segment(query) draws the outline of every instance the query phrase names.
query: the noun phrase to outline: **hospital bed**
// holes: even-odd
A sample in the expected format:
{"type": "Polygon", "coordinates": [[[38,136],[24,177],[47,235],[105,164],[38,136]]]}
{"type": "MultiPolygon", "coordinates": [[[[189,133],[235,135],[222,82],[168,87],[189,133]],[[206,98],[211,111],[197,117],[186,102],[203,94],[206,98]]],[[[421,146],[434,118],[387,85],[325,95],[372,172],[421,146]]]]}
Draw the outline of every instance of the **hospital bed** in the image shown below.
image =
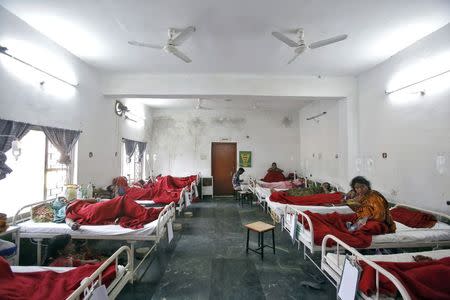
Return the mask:
{"type": "MultiPolygon", "coordinates": [[[[13,219],[13,225],[18,226],[19,241],[24,238],[31,238],[37,242],[37,264],[41,265],[42,249],[42,240],[46,238],[51,238],[57,235],[64,234],[70,234],[73,239],[113,240],[121,241],[125,241],[130,244],[132,258],[131,263],[131,268],[135,274],[145,260],[155,249],[161,238],[164,238],[169,223],[169,228],[175,219],[175,204],[171,203],[165,206],[159,214],[158,218],[151,223],[145,224],[143,228],[137,229],[124,228],[119,225],[82,225],[79,230],[74,231],[70,229],[68,225],[64,223],[43,222],[43,223],[34,222],[31,218],[31,208],[37,205],[51,202],[53,200],[47,200],[23,206],[16,214],[13,219]],[[134,267],[134,257],[135,243],[138,241],[150,241],[154,243],[144,256],[142,260],[137,267],[134,267]]],[[[16,245],[18,254],[20,250],[20,242],[16,245]]]]}
{"type": "MultiPolygon", "coordinates": [[[[438,221],[432,228],[415,228],[409,227],[396,221],[396,233],[377,235],[372,236],[372,244],[366,249],[387,248],[405,248],[418,247],[441,246],[450,246],[450,225],[446,224],[450,222],[450,216],[437,212],[430,211],[403,204],[398,204],[391,209],[398,207],[403,207],[414,210],[418,210],[435,216],[438,221]]],[[[306,249],[308,249],[313,255],[315,251],[322,251],[322,246],[314,244],[314,227],[309,216],[304,211],[296,209],[287,205],[286,216],[283,223],[283,228],[293,236],[298,243],[299,247],[302,245],[306,256],[306,249]],[[294,218],[296,224],[293,226],[292,218],[294,218]],[[304,228],[307,222],[309,229],[304,228]],[[295,231],[293,234],[291,232],[294,227],[295,231]]]]}
{"type": "MultiPolygon", "coordinates": [[[[318,213],[326,213],[337,212],[342,214],[354,212],[347,206],[317,206],[295,205],[288,204],[276,202],[270,200],[271,190],[268,188],[261,187],[256,180],[256,185],[250,185],[250,190],[255,194],[265,211],[270,213],[273,220],[278,223],[282,223],[285,215],[288,209],[287,210],[288,205],[291,209],[294,209],[300,211],[305,211],[307,210],[318,213]]],[[[275,191],[284,191],[287,189],[275,189],[275,191]]]]}
{"type": "MultiPolygon", "coordinates": [[[[175,206],[175,210],[178,212],[179,216],[183,210],[193,201],[189,199],[192,199],[191,191],[185,187],[180,193],[180,196],[177,202],[174,202],[175,206]]],[[[166,205],[168,204],[162,203],[156,203],[155,201],[147,199],[142,199],[140,200],[134,200],[139,204],[148,207],[161,207],[166,205]]],[[[108,199],[101,199],[104,201],[110,200],[108,199]]]]}
{"type": "MultiPolygon", "coordinates": [[[[446,249],[420,252],[413,252],[382,255],[363,255],[354,248],[348,245],[339,239],[332,235],[328,235],[323,238],[322,246],[321,269],[333,285],[338,286],[339,283],[343,274],[344,262],[347,256],[352,262],[359,261],[363,261],[374,269],[376,273],[376,281],[378,280],[380,274],[384,275],[387,279],[393,283],[404,300],[410,300],[411,296],[400,280],[391,273],[376,263],[377,261],[388,262],[414,262],[413,256],[420,255],[430,257],[433,259],[440,259],[446,257],[450,257],[450,249],[446,249]],[[330,239],[336,243],[336,247],[335,251],[331,250],[325,246],[330,239]]],[[[377,290],[375,294],[371,296],[366,295],[361,292],[358,293],[358,296],[363,299],[378,299],[384,296],[379,293],[379,282],[377,281],[376,284],[377,290]]]]}
{"type": "MultiPolygon", "coordinates": [[[[132,256],[130,248],[126,246],[122,246],[111,256],[105,261],[88,277],[84,278],[81,282],[79,287],[65,299],[67,300],[90,299],[95,289],[102,285],[102,274],[109,266],[114,264],[115,270],[115,277],[106,289],[107,293],[109,299],[115,299],[127,283],[132,280],[133,273],[132,266],[132,256]],[[126,265],[120,265],[118,261],[119,256],[123,256],[125,253],[127,258],[126,265]]],[[[59,273],[63,273],[75,269],[74,267],[53,267],[31,266],[11,266],[12,272],[16,274],[21,273],[52,271],[59,273]]],[[[54,289],[56,286],[42,286],[42,288],[47,288],[54,289]]]]}

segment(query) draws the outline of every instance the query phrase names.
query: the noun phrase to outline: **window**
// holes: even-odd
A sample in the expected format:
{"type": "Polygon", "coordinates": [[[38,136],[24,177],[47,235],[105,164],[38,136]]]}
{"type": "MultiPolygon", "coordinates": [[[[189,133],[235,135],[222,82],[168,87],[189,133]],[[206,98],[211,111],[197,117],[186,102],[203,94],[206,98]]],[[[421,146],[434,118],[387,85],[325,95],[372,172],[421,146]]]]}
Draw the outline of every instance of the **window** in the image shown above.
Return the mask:
{"type": "MultiPolygon", "coordinates": [[[[67,167],[56,162],[61,155],[46,138],[44,133],[39,130],[31,130],[20,140],[21,155],[16,162],[10,150],[6,153],[7,159],[7,165],[11,167],[13,171],[2,180],[0,180],[0,189],[1,193],[0,208],[0,213],[6,213],[8,217],[12,216],[22,207],[28,204],[52,198],[63,191],[63,186],[73,178],[72,171],[77,160],[76,155],[76,150],[73,151],[72,166],[67,167]]],[[[78,148],[75,145],[74,149],[78,148]]]]}
{"type": "MultiPolygon", "coordinates": [[[[46,140],[46,157],[45,180],[45,199],[49,199],[54,198],[58,195],[62,193],[65,185],[73,182],[69,179],[74,177],[71,176],[71,170],[70,166],[65,165],[58,162],[60,157],[60,153],[47,138],[46,140]]],[[[73,158],[76,156],[72,153],[71,157],[73,158]]],[[[78,147],[74,147],[75,150],[78,147]]],[[[75,161],[77,159],[72,159],[75,161]]]]}
{"type": "MultiPolygon", "coordinates": [[[[122,159],[122,176],[128,177],[127,178],[129,183],[132,183],[142,179],[144,172],[143,168],[144,168],[143,163],[138,161],[139,152],[137,148],[131,158],[130,162],[127,161],[127,158],[125,149],[125,145],[124,144],[122,154],[123,152],[122,159]]],[[[144,158],[145,156],[145,151],[143,156],[144,158]]]]}
{"type": "Polygon", "coordinates": [[[16,162],[10,150],[6,153],[7,159],[6,164],[11,167],[13,171],[4,178],[6,179],[0,180],[0,189],[1,193],[0,206],[0,212],[6,213],[8,217],[12,216],[22,207],[30,203],[41,201],[44,199],[44,179],[45,157],[45,149],[46,137],[42,131],[32,130],[20,140],[21,155],[16,162]]]}

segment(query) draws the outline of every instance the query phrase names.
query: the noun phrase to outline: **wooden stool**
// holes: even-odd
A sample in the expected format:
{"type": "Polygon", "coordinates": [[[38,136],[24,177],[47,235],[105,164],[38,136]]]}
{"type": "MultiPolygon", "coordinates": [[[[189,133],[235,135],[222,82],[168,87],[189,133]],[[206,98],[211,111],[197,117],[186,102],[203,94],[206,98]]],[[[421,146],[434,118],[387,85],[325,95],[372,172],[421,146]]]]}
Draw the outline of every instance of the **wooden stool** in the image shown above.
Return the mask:
{"type": "Polygon", "coordinates": [[[274,230],[275,226],[260,221],[244,225],[247,229],[246,252],[247,255],[249,250],[261,255],[261,260],[263,260],[264,254],[264,247],[268,247],[273,249],[273,253],[275,254],[275,243],[274,230]],[[254,249],[249,248],[249,234],[250,230],[258,233],[258,248],[254,249]],[[272,246],[264,244],[264,233],[270,231],[272,231],[272,246]]]}

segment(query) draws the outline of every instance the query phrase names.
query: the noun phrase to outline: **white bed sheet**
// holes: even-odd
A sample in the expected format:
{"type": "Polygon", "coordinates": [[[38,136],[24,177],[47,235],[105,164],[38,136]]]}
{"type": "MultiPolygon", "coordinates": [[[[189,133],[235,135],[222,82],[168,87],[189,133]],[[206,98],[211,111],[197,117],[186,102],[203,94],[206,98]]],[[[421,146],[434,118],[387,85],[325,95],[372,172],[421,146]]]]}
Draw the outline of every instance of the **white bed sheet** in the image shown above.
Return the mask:
{"type": "MultiPolygon", "coordinates": [[[[365,255],[365,259],[366,258],[373,261],[394,262],[414,262],[413,256],[420,255],[426,256],[435,259],[440,259],[446,257],[450,257],[450,249],[441,249],[443,250],[438,250],[418,252],[400,253],[396,254],[380,255],[365,255]]],[[[337,258],[337,254],[333,253],[327,253],[326,258],[330,266],[336,267],[338,263],[337,258]]],[[[340,254],[339,264],[339,268],[342,269],[344,262],[344,256],[340,254]]],[[[334,269],[338,272],[340,270],[334,269]]]]}
{"type": "MultiPolygon", "coordinates": [[[[372,245],[374,246],[378,244],[395,243],[397,244],[409,242],[413,242],[418,243],[423,242],[446,241],[450,241],[450,225],[446,224],[442,222],[438,222],[431,228],[414,228],[406,226],[398,222],[395,222],[397,229],[395,233],[379,235],[372,236],[372,245]]],[[[311,232],[307,230],[300,231],[300,235],[303,239],[311,241],[311,232]]]]}
{"type": "Polygon", "coordinates": [[[94,236],[99,235],[108,235],[115,236],[126,235],[127,237],[147,235],[151,235],[155,232],[157,225],[157,220],[147,224],[145,224],[143,228],[137,229],[124,228],[118,225],[81,225],[79,230],[74,231],[70,229],[68,225],[64,223],[51,223],[53,222],[37,223],[30,220],[18,224],[20,234],[31,234],[35,233],[40,234],[71,234],[74,238],[78,235],[90,235],[94,236]]]}
{"type": "MultiPolygon", "coordinates": [[[[11,270],[15,273],[23,273],[34,272],[53,271],[58,273],[62,273],[75,269],[75,267],[61,267],[31,266],[11,266],[11,270]]],[[[121,265],[118,265],[118,275],[121,276],[125,271],[125,267],[121,265]]]]}

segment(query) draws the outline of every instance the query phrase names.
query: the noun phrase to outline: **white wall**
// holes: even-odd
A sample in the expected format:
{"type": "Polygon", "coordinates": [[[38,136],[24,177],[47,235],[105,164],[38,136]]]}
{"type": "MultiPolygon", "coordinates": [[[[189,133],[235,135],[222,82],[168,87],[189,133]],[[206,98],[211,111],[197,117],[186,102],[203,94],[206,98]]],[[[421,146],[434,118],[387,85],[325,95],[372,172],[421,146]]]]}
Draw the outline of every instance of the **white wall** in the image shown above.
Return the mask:
{"type": "Polygon", "coordinates": [[[435,65],[436,69],[450,69],[450,25],[447,25],[390,58],[373,69],[360,75],[359,78],[360,156],[374,161],[371,171],[364,172],[373,183],[374,187],[387,192],[389,197],[394,198],[398,201],[446,212],[450,211],[445,202],[450,200],[449,184],[450,180],[449,170],[450,150],[450,76],[443,76],[425,85],[426,95],[404,93],[393,94],[387,97],[384,93],[385,89],[394,87],[391,83],[395,76],[406,76],[404,83],[412,82],[430,75],[428,71],[434,58],[445,53],[447,56],[435,65]],[[438,174],[436,167],[436,157],[439,153],[446,156],[446,169],[444,174],[438,174]],[[424,59],[429,59],[422,67],[406,71],[424,59]],[[382,158],[383,151],[388,154],[387,160],[382,158]]]}
{"type": "Polygon", "coordinates": [[[14,45],[22,44],[28,47],[23,46],[17,49],[30,59],[41,65],[45,62],[45,67],[58,73],[62,66],[66,66],[68,73],[72,73],[79,83],[77,88],[61,89],[51,92],[47,89],[48,83],[41,87],[35,79],[29,80],[30,71],[17,70],[24,67],[20,64],[12,65],[12,60],[0,54],[0,118],[70,129],[82,130],[78,150],[79,162],[78,183],[92,182],[98,185],[105,185],[111,183],[111,178],[120,174],[120,138],[124,137],[142,140],[148,140],[148,133],[151,129],[151,118],[149,109],[135,108],[141,114],[145,114],[148,121],[145,126],[137,128],[130,122],[122,119],[118,120],[114,113],[114,101],[103,97],[100,87],[98,74],[95,70],[35,30],[0,6],[0,44],[9,47],[12,51],[14,45]],[[88,152],[93,152],[94,156],[89,159],[88,152]],[[115,152],[119,153],[116,158],[115,152]],[[25,50],[30,51],[24,54],[25,50]]]}
{"type": "Polygon", "coordinates": [[[252,151],[252,167],[246,169],[245,176],[263,177],[272,162],[276,161],[279,167],[285,170],[285,173],[299,169],[299,140],[298,135],[299,129],[298,112],[237,111],[233,110],[212,111],[202,110],[153,110],[153,126],[151,148],[151,154],[157,154],[153,169],[156,174],[163,174],[186,175],[200,172],[207,175],[211,175],[211,142],[237,142],[237,151],[252,151]],[[293,121],[288,127],[282,124],[282,119],[287,116],[293,121]]]}
{"type": "Polygon", "coordinates": [[[301,167],[302,175],[328,181],[341,186],[347,188],[348,156],[347,145],[347,123],[346,116],[347,100],[322,100],[310,104],[306,106],[299,112],[300,120],[300,147],[301,167]],[[306,120],[307,118],[318,115],[323,112],[327,113],[313,120],[306,120]]]}

